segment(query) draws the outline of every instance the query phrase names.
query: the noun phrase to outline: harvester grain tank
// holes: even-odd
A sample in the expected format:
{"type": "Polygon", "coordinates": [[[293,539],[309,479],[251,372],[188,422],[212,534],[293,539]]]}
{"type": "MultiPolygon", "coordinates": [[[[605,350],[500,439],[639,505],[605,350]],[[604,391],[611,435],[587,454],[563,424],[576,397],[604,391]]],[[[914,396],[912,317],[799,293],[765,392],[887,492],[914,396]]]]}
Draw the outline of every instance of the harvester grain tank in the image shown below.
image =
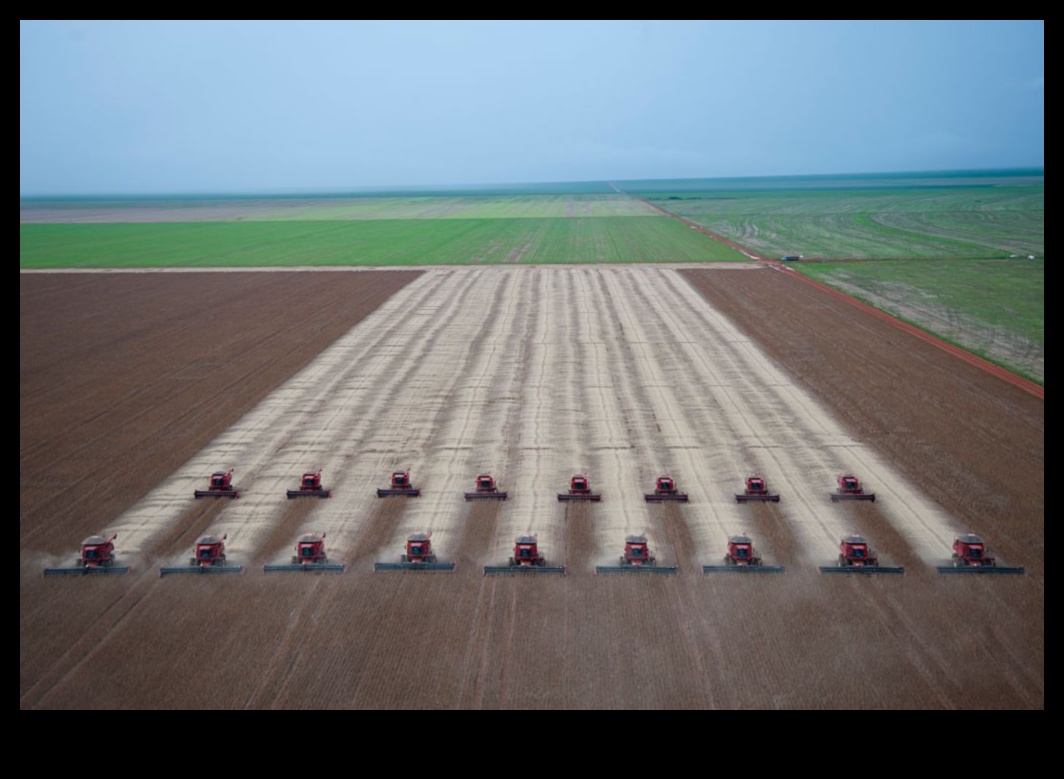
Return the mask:
{"type": "Polygon", "coordinates": [[[904,574],[904,568],[900,567],[882,566],[879,561],[878,556],[863,537],[856,535],[843,537],[840,541],[837,565],[833,566],[820,566],[820,572],[828,574],[904,574]]]}
{"type": "Polygon", "coordinates": [[[390,486],[387,488],[379,488],[376,495],[380,498],[397,496],[404,497],[420,497],[420,489],[414,487],[411,482],[409,471],[397,471],[392,473],[390,480],[390,486]]]}
{"type": "Polygon", "coordinates": [[[832,502],[859,501],[875,502],[876,498],[875,494],[865,490],[859,478],[851,474],[842,474],[837,477],[837,484],[836,491],[830,494],[832,502]]]}
{"type": "Polygon", "coordinates": [[[780,502],[780,498],[779,494],[771,493],[765,478],[759,475],[753,475],[746,478],[743,492],[736,494],[735,497],[737,503],[761,502],[769,502],[776,503],[780,502]]]}
{"type": "Polygon", "coordinates": [[[79,557],[71,567],[44,568],[44,575],[49,576],[55,575],[116,574],[124,574],[129,572],[130,568],[126,566],[118,566],[114,547],[114,543],[117,533],[109,537],[96,535],[86,538],[82,543],[79,557]]]}
{"type": "Polygon", "coordinates": [[[677,568],[673,566],[659,566],[650,549],[647,537],[643,535],[631,535],[626,537],[623,554],[619,557],[619,564],[615,566],[596,566],[596,573],[602,574],[623,573],[644,573],[677,574],[677,568]]]}
{"type": "Polygon", "coordinates": [[[1003,574],[1022,575],[1026,570],[1022,567],[1000,566],[981,537],[973,534],[966,534],[956,538],[953,543],[952,564],[948,566],[940,566],[936,569],[942,574],[1003,574]]]}
{"type": "Polygon", "coordinates": [[[557,497],[559,501],[568,502],[586,501],[589,502],[597,502],[601,501],[601,494],[592,491],[588,477],[583,474],[576,475],[571,478],[568,492],[564,493],[558,493],[557,497]]]}
{"type": "Polygon", "coordinates": [[[235,499],[240,497],[240,494],[233,484],[233,470],[227,471],[216,471],[210,476],[207,490],[195,490],[194,495],[195,499],[208,498],[224,498],[235,499]]]}
{"type": "Polygon", "coordinates": [[[313,497],[325,499],[331,497],[331,490],[322,486],[322,479],[321,468],[316,471],[303,473],[298,489],[289,489],[286,494],[288,499],[292,499],[304,497],[313,497]]]}
{"type": "Polygon", "coordinates": [[[272,564],[264,565],[263,571],[267,573],[288,572],[314,573],[319,572],[343,573],[346,566],[342,563],[330,563],[325,548],[325,533],[320,534],[305,534],[298,539],[295,548],[295,554],[291,559],[290,564],[272,564]]]}
{"type": "Polygon", "coordinates": [[[649,503],[659,503],[670,502],[687,503],[689,499],[688,495],[679,491],[675,481],[671,476],[665,475],[658,477],[655,481],[655,487],[653,492],[644,494],[645,501],[649,503]]]}
{"type": "Polygon", "coordinates": [[[484,570],[485,574],[566,574],[566,568],[558,566],[548,566],[545,558],[539,550],[537,537],[529,535],[516,538],[513,554],[506,566],[485,566],[484,570]]]}
{"type": "Polygon", "coordinates": [[[396,563],[377,562],[374,567],[376,571],[391,571],[395,570],[412,571],[453,571],[456,566],[454,562],[439,562],[432,545],[430,535],[425,533],[414,533],[408,537],[405,547],[405,551],[400,557],[400,561],[396,563]]]}
{"type": "Polygon", "coordinates": [[[499,490],[496,484],[493,476],[489,473],[482,473],[476,477],[474,491],[464,493],[465,501],[490,500],[508,500],[508,492],[499,490]]]}
{"type": "Polygon", "coordinates": [[[164,576],[179,574],[210,574],[239,573],[243,572],[243,566],[229,565],[225,552],[225,543],[227,535],[218,536],[206,535],[199,538],[195,544],[193,557],[189,560],[189,566],[177,567],[163,567],[159,575],[164,576]]]}
{"type": "Polygon", "coordinates": [[[713,566],[703,566],[703,574],[731,573],[772,574],[785,572],[782,566],[764,564],[763,559],[754,546],[751,538],[744,535],[733,535],[728,538],[727,550],[723,559],[723,565],[713,566]]]}

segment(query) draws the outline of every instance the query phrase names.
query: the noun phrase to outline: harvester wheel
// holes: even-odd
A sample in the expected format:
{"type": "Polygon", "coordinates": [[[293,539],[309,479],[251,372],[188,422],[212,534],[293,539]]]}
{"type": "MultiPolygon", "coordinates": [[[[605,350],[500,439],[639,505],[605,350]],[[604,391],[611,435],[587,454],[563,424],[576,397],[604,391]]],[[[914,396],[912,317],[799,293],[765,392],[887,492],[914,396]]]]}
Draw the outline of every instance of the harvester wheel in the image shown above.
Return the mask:
{"type": "Polygon", "coordinates": [[[846,567],[850,564],[847,559],[844,555],[839,555],[838,561],[839,567],[846,567]]]}
{"type": "Polygon", "coordinates": [[[724,558],[724,564],[727,566],[731,566],[735,565],[735,560],[731,557],[727,555],[724,558]]]}

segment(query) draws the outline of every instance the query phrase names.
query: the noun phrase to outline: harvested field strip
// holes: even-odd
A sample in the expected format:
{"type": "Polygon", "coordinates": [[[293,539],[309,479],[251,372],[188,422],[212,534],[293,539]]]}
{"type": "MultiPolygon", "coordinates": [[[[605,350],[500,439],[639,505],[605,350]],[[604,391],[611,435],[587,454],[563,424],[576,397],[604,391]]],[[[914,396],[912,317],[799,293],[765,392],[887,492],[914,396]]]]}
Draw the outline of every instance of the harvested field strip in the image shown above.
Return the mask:
{"type": "MultiPolygon", "coordinates": [[[[246,472],[241,500],[234,502],[218,532],[229,532],[233,553],[250,554],[265,538],[287,504],[283,496],[292,479],[308,467],[320,465],[334,488],[334,498],[318,503],[310,518],[316,532],[328,532],[339,544],[349,523],[356,525],[376,501],[375,488],[384,485],[393,469],[412,465],[418,479],[417,465],[423,462],[423,444],[410,440],[418,431],[410,417],[417,410],[443,406],[447,389],[424,387],[424,372],[438,376],[451,357],[437,342],[446,327],[421,332],[427,321],[447,322],[461,316],[474,285],[460,284],[447,272],[432,285],[409,287],[383,306],[382,315],[356,334],[341,338],[283,388],[219,438],[149,496],[145,512],[131,512],[125,519],[125,534],[134,544],[140,528],[156,527],[166,507],[177,507],[191,492],[200,472],[209,472],[211,462],[240,462],[240,473],[246,472]],[[423,397],[424,406],[395,401],[405,391],[434,393],[434,397],[423,397]]],[[[451,382],[458,380],[458,366],[450,366],[451,382]]]]}
{"type": "Polygon", "coordinates": [[[944,359],[938,347],[898,331],[892,322],[868,315],[849,303],[790,274],[762,272],[708,275],[684,273],[717,308],[725,312],[745,333],[757,332],[766,352],[789,372],[794,381],[832,408],[840,422],[876,443],[879,450],[904,469],[907,476],[966,529],[992,538],[1002,557],[1036,565],[1035,576],[1039,576],[1044,539],[1030,528],[1041,528],[1044,522],[1044,402],[961,360],[944,359]],[[1033,503],[1020,499],[1003,502],[994,497],[1011,485],[1024,485],[1023,494],[1032,496],[1033,503]],[[775,311],[773,301],[786,298],[791,304],[775,311]],[[953,413],[960,398],[965,402],[962,418],[953,413]],[[867,350],[868,342],[881,345],[874,353],[867,350]],[[882,405],[881,398],[895,399],[887,406],[882,405]]]}
{"type": "MultiPolygon", "coordinates": [[[[826,502],[838,471],[860,472],[885,499],[878,512],[928,565],[942,557],[958,527],[870,450],[851,437],[673,272],[635,269],[607,274],[589,268],[546,272],[442,271],[415,281],[171,477],[144,506],[117,525],[134,549],[140,533],[169,525],[163,506],[182,513],[197,479],[215,463],[241,462],[244,495],[216,522],[215,532],[229,532],[229,549],[248,558],[269,539],[286,506],[279,498],[294,475],[315,464],[325,464],[335,487],[334,498],[316,503],[300,532],[324,532],[349,549],[365,525],[374,490],[393,469],[410,466],[423,497],[404,502],[403,517],[382,553],[389,560],[412,531],[432,532],[437,554],[448,560],[458,554],[456,521],[465,511],[460,496],[486,462],[500,464],[500,475],[537,473],[540,484],[518,475],[514,501],[502,506],[492,559],[506,559],[514,534],[539,533],[549,559],[556,559],[568,532],[564,509],[547,490],[564,490],[572,473],[586,469],[605,500],[588,511],[595,527],[593,548],[568,549],[578,557],[562,561],[576,571],[613,558],[630,532],[656,532],[653,516],[641,499],[657,471],[644,465],[648,454],[693,494],[685,515],[700,560],[717,560],[728,534],[744,531],[749,515],[732,497],[746,473],[763,472],[787,496],[781,510],[810,561],[832,561],[839,537],[854,530],[846,511],[826,502]],[[522,370],[514,360],[538,359],[506,346],[524,341],[544,347],[539,363],[544,373],[524,388],[513,385],[522,370]],[[505,460],[510,447],[497,433],[528,412],[516,464],[505,460]],[[543,459],[529,420],[545,418],[555,454],[543,459]],[[497,403],[497,399],[522,395],[539,387],[548,392],[536,403],[497,403]],[[526,332],[537,299],[541,332],[526,332]],[[530,280],[534,291],[528,298],[519,293],[530,280]]],[[[682,553],[652,539],[663,562],[682,553]]],[[[874,523],[865,531],[877,545],[874,523]]]]}

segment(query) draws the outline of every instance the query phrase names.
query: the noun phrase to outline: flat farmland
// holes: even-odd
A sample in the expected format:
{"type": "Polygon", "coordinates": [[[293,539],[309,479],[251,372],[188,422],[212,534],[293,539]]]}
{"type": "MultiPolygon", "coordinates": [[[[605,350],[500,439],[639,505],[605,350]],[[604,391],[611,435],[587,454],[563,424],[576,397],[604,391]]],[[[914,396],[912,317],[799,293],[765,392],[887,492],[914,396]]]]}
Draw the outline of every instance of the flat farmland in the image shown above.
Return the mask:
{"type": "Polygon", "coordinates": [[[179,223],[20,224],[20,265],[24,268],[84,268],[357,266],[511,264],[746,262],[744,255],[718,242],[708,240],[683,224],[660,216],[613,216],[587,217],[576,215],[569,217],[516,219],[510,218],[333,220],[313,221],[206,221],[179,223]]]}
{"type": "Polygon", "coordinates": [[[20,206],[20,224],[63,223],[144,223],[208,221],[258,221],[379,220],[603,217],[659,216],[658,211],[637,200],[620,194],[568,194],[488,195],[464,194],[460,196],[434,195],[430,196],[275,198],[225,198],[213,200],[202,198],[173,199],[147,198],[128,200],[47,200],[23,201],[20,206]]]}
{"type": "Polygon", "coordinates": [[[834,312],[827,297],[772,269],[709,270],[689,276],[661,268],[444,268],[400,279],[369,314],[323,335],[306,361],[267,379],[262,367],[288,351],[274,314],[257,304],[283,275],[291,317],[315,317],[318,301],[295,291],[324,277],[331,296],[361,274],[210,274],[229,294],[212,305],[218,322],[252,340],[231,387],[259,397],[207,425],[175,404],[137,415],[121,411],[140,388],[188,378],[194,396],[204,340],[203,309],[166,308],[172,330],[158,345],[174,374],[160,382],[158,363],[126,357],[146,349],[133,300],[163,301],[185,273],[21,275],[21,435],[20,708],[1044,708],[1044,403],[852,311],[834,312]],[[947,578],[934,574],[956,532],[985,533],[1005,561],[1029,568],[1025,577],[947,578]],[[84,534],[115,531],[130,576],[44,579],[42,566],[71,557],[84,534]],[[904,578],[823,577],[815,567],[833,561],[838,535],[864,532],[888,562],[907,566],[904,578]],[[230,558],[248,566],[242,576],[158,578],[158,566],[183,560],[198,532],[228,533],[230,558]],[[343,576],[265,576],[257,566],[286,558],[297,534],[326,531],[331,556],[350,565],[343,576]],[[754,534],[766,559],[788,567],[779,577],[704,577],[699,566],[719,561],[729,532],[754,534]],[[659,561],[680,567],[677,576],[596,577],[593,566],[616,559],[627,533],[647,532],[659,561]],[[515,534],[536,533],[549,562],[569,567],[567,576],[485,577],[480,566],[506,561],[515,534]],[[458,562],[453,574],[374,573],[373,562],[397,559],[405,536],[430,531],[440,557],[458,562]],[[837,471],[858,470],[880,497],[875,506],[834,506],[826,499],[837,471]],[[779,507],[739,507],[732,498],[744,474],[763,472],[785,496],[779,507]],[[211,469],[235,467],[242,499],[204,505],[190,497],[211,469]],[[60,354],[52,344],[66,344],[66,356],[107,355],[92,380],[98,399],[83,407],[86,385],[77,372],[46,368],[60,354]],[[283,496],[300,471],[321,466],[334,498],[292,505],[283,496]],[[128,489],[121,463],[132,440],[165,440],[177,428],[189,435],[138,456],[144,486],[128,489]],[[489,468],[512,499],[491,506],[461,501],[474,474],[489,468]],[[692,497],[685,506],[647,506],[641,495],[667,470],[692,497]],[[410,468],[422,498],[378,500],[373,491],[396,467],[410,468]],[[581,470],[604,495],[600,505],[565,506],[554,497],[581,470]],[[86,290],[104,284],[117,314],[95,328],[86,290]],[[92,424],[109,399],[128,433],[118,440],[92,424]],[[254,336],[273,328],[273,342],[251,350],[254,336]],[[840,332],[851,360],[837,364],[840,332]],[[28,376],[49,389],[27,392],[28,376]]]}
{"type": "Polygon", "coordinates": [[[625,189],[769,258],[793,253],[820,260],[889,259],[1002,259],[1012,255],[1044,257],[1044,177],[1019,180],[1006,176],[981,181],[962,177],[896,184],[885,176],[859,185],[833,180],[792,181],[778,189],[753,187],[747,191],[736,186],[716,190],[667,193],[625,189]]]}

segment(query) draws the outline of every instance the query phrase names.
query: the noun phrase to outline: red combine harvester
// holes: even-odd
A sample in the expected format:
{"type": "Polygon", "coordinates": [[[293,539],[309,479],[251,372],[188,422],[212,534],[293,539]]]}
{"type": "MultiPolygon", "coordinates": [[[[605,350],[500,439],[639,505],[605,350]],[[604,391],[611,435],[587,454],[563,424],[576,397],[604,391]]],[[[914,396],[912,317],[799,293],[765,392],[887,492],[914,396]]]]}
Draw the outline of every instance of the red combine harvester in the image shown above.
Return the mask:
{"type": "Polygon", "coordinates": [[[688,494],[679,492],[674,479],[670,476],[666,475],[657,478],[655,482],[655,488],[653,493],[644,494],[645,501],[649,503],[657,503],[672,502],[687,503],[689,500],[688,494]]]}
{"type": "Polygon", "coordinates": [[[703,574],[726,573],[783,573],[785,569],[781,566],[765,565],[760,555],[755,548],[751,539],[743,535],[729,536],[727,551],[723,559],[723,566],[703,566],[703,574]]]}
{"type": "Polygon", "coordinates": [[[389,563],[377,562],[374,567],[376,571],[408,570],[413,571],[453,571],[457,565],[453,562],[439,562],[432,546],[429,534],[421,533],[415,533],[408,537],[405,548],[405,553],[401,555],[399,563],[389,563]]]}
{"type": "Polygon", "coordinates": [[[619,566],[596,566],[596,573],[602,574],[619,573],[650,573],[673,574],[677,573],[677,568],[673,566],[658,566],[655,558],[649,548],[647,537],[643,535],[626,536],[624,552],[620,557],[619,566]]]}
{"type": "Polygon", "coordinates": [[[391,473],[390,488],[379,488],[376,495],[380,498],[396,496],[411,497],[420,497],[420,489],[413,487],[410,478],[409,471],[399,471],[391,473]]]}
{"type": "Polygon", "coordinates": [[[329,563],[325,547],[325,533],[319,534],[307,534],[300,537],[297,542],[295,549],[296,554],[291,559],[291,564],[281,564],[265,565],[262,570],[266,573],[285,572],[330,572],[343,573],[346,566],[342,563],[329,563]]]}
{"type": "Polygon", "coordinates": [[[287,498],[292,499],[304,497],[331,498],[331,490],[324,488],[322,485],[321,468],[314,472],[307,472],[302,475],[298,489],[291,489],[287,490],[287,498]]]}
{"type": "Polygon", "coordinates": [[[194,495],[195,499],[208,498],[226,498],[235,499],[240,497],[240,493],[233,485],[233,470],[224,472],[220,471],[213,473],[209,480],[208,489],[204,490],[195,490],[194,495]]]}
{"type": "Polygon", "coordinates": [[[507,574],[511,573],[526,574],[540,573],[559,574],[566,574],[565,567],[548,566],[545,559],[538,549],[538,540],[536,536],[521,536],[516,539],[513,554],[506,566],[485,566],[484,570],[485,574],[507,574]]]}
{"type": "Polygon", "coordinates": [[[839,547],[839,553],[837,565],[833,566],[822,566],[819,570],[823,573],[837,574],[903,574],[905,570],[901,567],[881,566],[876,554],[863,537],[855,535],[842,538],[839,547]]]}
{"type": "Polygon", "coordinates": [[[475,491],[464,493],[465,501],[486,500],[508,500],[508,493],[503,491],[498,490],[493,476],[488,473],[484,473],[477,476],[475,482],[475,491]]]}
{"type": "Polygon", "coordinates": [[[589,480],[586,475],[576,475],[571,478],[568,493],[559,493],[557,496],[558,500],[565,502],[578,501],[599,502],[601,499],[601,494],[593,493],[590,486],[589,480]]]}
{"type": "Polygon", "coordinates": [[[865,491],[859,478],[851,474],[844,474],[837,477],[837,487],[835,492],[830,494],[832,502],[856,501],[862,501],[875,502],[876,498],[875,494],[865,491]]]}
{"type": "Polygon", "coordinates": [[[753,475],[746,478],[744,492],[735,495],[736,503],[761,502],[771,502],[776,503],[780,502],[780,498],[779,494],[770,493],[766,480],[761,475],[753,475]]]}
{"type": "Polygon", "coordinates": [[[1025,573],[1025,568],[1019,567],[999,566],[981,537],[971,534],[966,534],[956,538],[953,545],[952,566],[938,566],[938,572],[944,574],[1008,574],[1019,575],[1025,573]]]}
{"type": "Polygon", "coordinates": [[[111,574],[124,574],[129,572],[130,568],[116,565],[117,560],[115,555],[114,544],[117,534],[113,534],[110,538],[97,535],[89,537],[82,542],[80,556],[72,567],[48,568],[44,569],[44,576],[75,574],[81,575],[98,573],[111,574]]]}
{"type": "Polygon", "coordinates": [[[221,536],[205,535],[197,540],[194,550],[194,554],[187,567],[163,567],[159,574],[164,577],[169,575],[182,574],[242,573],[244,567],[228,564],[225,552],[225,543],[226,535],[221,536]]]}

